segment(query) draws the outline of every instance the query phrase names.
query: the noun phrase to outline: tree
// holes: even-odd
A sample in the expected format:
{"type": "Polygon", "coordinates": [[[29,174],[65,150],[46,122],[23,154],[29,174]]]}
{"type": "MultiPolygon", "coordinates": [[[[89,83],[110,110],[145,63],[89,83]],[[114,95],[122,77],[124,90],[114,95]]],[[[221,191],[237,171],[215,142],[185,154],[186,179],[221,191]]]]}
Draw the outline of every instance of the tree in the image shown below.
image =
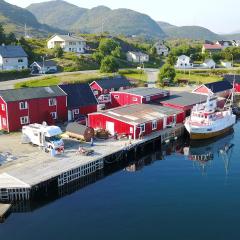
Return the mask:
{"type": "Polygon", "coordinates": [[[9,33],[6,37],[6,44],[13,44],[17,43],[17,40],[15,34],[11,32],[12,33],[9,33]]]}
{"type": "Polygon", "coordinates": [[[53,50],[53,52],[55,56],[55,57],[60,58],[62,57],[64,53],[62,48],[58,45],[56,45],[53,50]]]}
{"type": "Polygon", "coordinates": [[[111,53],[111,55],[117,58],[120,58],[121,56],[121,47],[119,46],[115,48],[111,53]]]}
{"type": "Polygon", "coordinates": [[[120,47],[118,43],[118,42],[115,41],[115,40],[107,38],[103,38],[105,39],[101,39],[99,46],[99,50],[104,56],[111,55],[114,50],[116,50],[116,48],[120,47]]]}
{"type": "Polygon", "coordinates": [[[19,45],[21,45],[27,54],[29,59],[29,63],[30,62],[34,61],[36,57],[33,51],[33,48],[32,47],[25,38],[21,37],[18,42],[19,45]]]}
{"type": "Polygon", "coordinates": [[[119,66],[115,58],[114,57],[109,55],[110,56],[107,56],[103,59],[101,63],[100,72],[109,73],[117,72],[119,68],[119,66]]]}
{"type": "Polygon", "coordinates": [[[170,82],[173,82],[174,78],[175,78],[176,74],[175,68],[169,64],[164,64],[162,68],[160,70],[158,77],[159,82],[161,87],[164,87],[164,81],[166,80],[170,82]]]}
{"type": "Polygon", "coordinates": [[[176,56],[171,53],[170,52],[167,58],[166,63],[172,66],[174,66],[177,60],[176,56]]]}
{"type": "Polygon", "coordinates": [[[6,43],[5,42],[5,36],[3,27],[0,23],[0,44],[6,43]]]}
{"type": "Polygon", "coordinates": [[[102,60],[103,60],[104,56],[101,52],[97,51],[98,52],[95,52],[92,56],[95,61],[100,65],[102,60]]]}

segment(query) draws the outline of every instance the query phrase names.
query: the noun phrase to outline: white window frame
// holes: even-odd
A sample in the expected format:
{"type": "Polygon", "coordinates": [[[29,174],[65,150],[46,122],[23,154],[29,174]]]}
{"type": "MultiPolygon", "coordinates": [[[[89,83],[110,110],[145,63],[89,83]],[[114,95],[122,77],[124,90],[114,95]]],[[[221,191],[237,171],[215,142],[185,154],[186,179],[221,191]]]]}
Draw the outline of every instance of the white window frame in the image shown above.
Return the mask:
{"type": "Polygon", "coordinates": [[[56,120],[57,118],[57,112],[51,112],[50,114],[52,118],[52,119],[56,120]]]}
{"type": "Polygon", "coordinates": [[[19,108],[20,110],[24,110],[28,109],[28,105],[27,101],[23,101],[25,102],[19,102],[19,108]]]}
{"type": "Polygon", "coordinates": [[[5,111],[5,105],[3,104],[1,104],[1,107],[2,111],[5,111]]]}
{"type": "Polygon", "coordinates": [[[133,102],[137,102],[139,100],[135,97],[133,97],[132,100],[133,102]]]}
{"type": "Polygon", "coordinates": [[[145,133],[146,129],[145,123],[141,124],[140,125],[140,133],[145,133]]]}
{"type": "Polygon", "coordinates": [[[152,121],[152,130],[156,130],[157,128],[157,120],[153,120],[155,121],[152,121]]]}
{"type": "Polygon", "coordinates": [[[79,114],[79,109],[73,109],[73,113],[76,115],[79,114]]]}
{"type": "Polygon", "coordinates": [[[56,98],[50,98],[49,101],[49,106],[56,106],[57,105],[57,101],[56,98]]]}
{"type": "Polygon", "coordinates": [[[20,116],[20,121],[21,125],[24,125],[29,124],[29,117],[27,116],[22,116],[21,118],[20,116]]]}

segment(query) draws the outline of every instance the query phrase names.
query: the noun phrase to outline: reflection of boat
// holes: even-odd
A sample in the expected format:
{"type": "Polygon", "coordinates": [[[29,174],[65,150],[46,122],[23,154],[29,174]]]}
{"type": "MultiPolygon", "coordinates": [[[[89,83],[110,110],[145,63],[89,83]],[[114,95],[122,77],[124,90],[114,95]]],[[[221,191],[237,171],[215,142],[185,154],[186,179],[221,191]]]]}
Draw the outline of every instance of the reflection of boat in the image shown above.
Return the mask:
{"type": "Polygon", "coordinates": [[[232,114],[232,109],[231,105],[232,101],[231,99],[229,106],[225,106],[224,109],[220,110],[217,109],[217,99],[209,96],[206,103],[195,106],[192,111],[190,117],[186,118],[185,126],[190,135],[190,139],[197,140],[213,138],[225,134],[231,130],[236,121],[236,115],[232,114]]]}

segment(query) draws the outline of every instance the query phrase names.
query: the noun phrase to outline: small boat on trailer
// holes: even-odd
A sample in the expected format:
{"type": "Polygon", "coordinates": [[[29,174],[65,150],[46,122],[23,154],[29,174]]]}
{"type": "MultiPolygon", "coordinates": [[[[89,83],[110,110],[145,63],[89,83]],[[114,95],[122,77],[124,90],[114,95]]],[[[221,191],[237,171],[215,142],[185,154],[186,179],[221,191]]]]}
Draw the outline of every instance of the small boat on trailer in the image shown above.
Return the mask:
{"type": "Polygon", "coordinates": [[[236,122],[236,115],[233,114],[232,107],[232,99],[228,99],[223,109],[217,109],[217,98],[208,96],[207,102],[203,104],[197,105],[193,108],[190,117],[186,118],[185,123],[185,127],[189,133],[191,140],[201,140],[213,138],[224,135],[225,134],[232,130],[232,128],[236,122]]]}

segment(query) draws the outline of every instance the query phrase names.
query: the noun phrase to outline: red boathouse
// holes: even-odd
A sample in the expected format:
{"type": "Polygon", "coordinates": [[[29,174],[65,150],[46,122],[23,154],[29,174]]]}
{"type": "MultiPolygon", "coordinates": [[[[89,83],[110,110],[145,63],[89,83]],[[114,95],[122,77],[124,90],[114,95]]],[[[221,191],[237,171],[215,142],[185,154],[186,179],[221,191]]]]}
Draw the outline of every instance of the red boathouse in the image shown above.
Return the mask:
{"type": "Polygon", "coordinates": [[[130,136],[134,139],[138,139],[140,136],[144,136],[160,130],[165,129],[169,125],[173,125],[176,123],[181,123],[185,120],[185,115],[183,111],[152,104],[134,104],[130,105],[100,112],[89,114],[88,119],[88,126],[97,129],[104,129],[108,130],[111,135],[117,134],[122,135],[130,136]]]}
{"type": "Polygon", "coordinates": [[[22,126],[27,125],[31,123],[41,123],[44,121],[48,123],[48,124],[52,124],[57,121],[67,121],[67,97],[65,93],[57,86],[52,86],[50,87],[26,88],[17,89],[1,90],[0,93],[0,130],[4,130],[9,132],[16,131],[22,129],[22,126]]]}

